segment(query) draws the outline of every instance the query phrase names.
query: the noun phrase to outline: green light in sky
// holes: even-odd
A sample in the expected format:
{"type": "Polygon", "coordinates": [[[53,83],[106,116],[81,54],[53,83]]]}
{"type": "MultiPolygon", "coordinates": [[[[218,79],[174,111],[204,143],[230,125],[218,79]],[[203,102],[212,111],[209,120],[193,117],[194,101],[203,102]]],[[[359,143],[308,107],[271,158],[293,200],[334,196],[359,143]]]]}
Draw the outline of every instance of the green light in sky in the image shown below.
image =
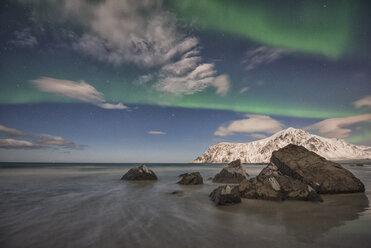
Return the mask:
{"type": "Polygon", "coordinates": [[[371,142],[371,132],[370,127],[366,127],[368,128],[366,130],[362,132],[351,136],[345,139],[347,142],[354,143],[367,143],[371,142]]]}
{"type": "Polygon", "coordinates": [[[351,18],[354,7],[354,1],[345,1],[339,0],[322,2],[324,1],[288,1],[284,2],[280,1],[267,1],[205,0],[201,1],[197,0],[174,0],[169,2],[170,5],[174,6],[179,15],[203,28],[226,32],[237,35],[246,37],[257,42],[272,46],[285,48],[290,50],[314,54],[320,54],[332,59],[337,59],[345,53],[350,41],[351,18]]]}

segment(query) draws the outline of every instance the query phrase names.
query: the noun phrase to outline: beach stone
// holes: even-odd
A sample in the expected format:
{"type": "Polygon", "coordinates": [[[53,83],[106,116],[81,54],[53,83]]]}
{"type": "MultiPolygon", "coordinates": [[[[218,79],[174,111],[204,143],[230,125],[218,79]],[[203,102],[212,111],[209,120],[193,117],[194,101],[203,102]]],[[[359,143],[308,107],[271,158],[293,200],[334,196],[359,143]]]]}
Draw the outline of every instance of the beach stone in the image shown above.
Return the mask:
{"type": "Polygon", "coordinates": [[[321,196],[311,187],[309,185],[298,180],[282,174],[274,164],[270,163],[268,166],[264,168],[258,176],[249,180],[244,180],[238,187],[239,192],[241,197],[253,199],[276,200],[280,201],[287,200],[319,201],[323,201],[322,200],[321,196]]]}
{"type": "Polygon", "coordinates": [[[156,175],[152,170],[148,169],[146,165],[142,164],[137,168],[131,168],[127,173],[122,176],[121,180],[157,180],[157,176],[156,175]]]}
{"type": "Polygon", "coordinates": [[[176,183],[186,185],[194,185],[203,184],[203,179],[199,172],[194,172],[190,173],[185,173],[180,175],[179,177],[182,177],[180,181],[176,183]]]}
{"type": "Polygon", "coordinates": [[[230,162],[227,167],[223,168],[220,173],[219,173],[213,178],[213,182],[216,183],[225,183],[238,184],[242,182],[243,180],[248,178],[248,175],[244,169],[241,163],[240,159],[230,162]]]}
{"type": "Polygon", "coordinates": [[[281,174],[290,177],[308,185],[314,189],[317,193],[324,194],[348,193],[359,192],[364,192],[365,190],[364,184],[349,171],[345,169],[340,165],[334,162],[329,161],[313,152],[312,152],[301,146],[290,144],[285,147],[273,152],[271,157],[270,162],[276,166],[281,174]]]}
{"type": "Polygon", "coordinates": [[[173,191],[169,194],[180,196],[184,196],[184,191],[178,190],[174,190],[176,191],[173,191]]]}
{"type": "Polygon", "coordinates": [[[231,205],[236,204],[241,202],[241,199],[239,194],[238,187],[231,186],[227,185],[223,186],[220,186],[212,191],[209,196],[212,201],[217,205],[231,205]]]}

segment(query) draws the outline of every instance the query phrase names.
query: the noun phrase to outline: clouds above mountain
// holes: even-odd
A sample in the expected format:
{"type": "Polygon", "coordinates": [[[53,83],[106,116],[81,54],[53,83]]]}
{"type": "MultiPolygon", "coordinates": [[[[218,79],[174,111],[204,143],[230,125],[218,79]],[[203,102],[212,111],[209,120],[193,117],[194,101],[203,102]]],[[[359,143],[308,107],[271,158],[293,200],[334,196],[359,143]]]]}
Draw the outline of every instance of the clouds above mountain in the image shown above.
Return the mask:
{"type": "Polygon", "coordinates": [[[238,120],[232,121],[226,126],[221,126],[215,131],[214,136],[227,136],[239,133],[251,134],[255,138],[259,137],[255,134],[260,132],[265,133],[272,134],[279,131],[283,129],[284,127],[283,123],[268,116],[264,115],[246,115],[247,119],[238,120]]]}
{"type": "Polygon", "coordinates": [[[347,137],[351,134],[352,130],[350,126],[357,124],[364,123],[371,123],[371,114],[365,114],[363,115],[353,116],[341,118],[334,118],[326,119],[322,121],[316,123],[305,128],[305,130],[315,130],[322,134],[323,134],[329,137],[338,138],[343,138],[347,137]]]}
{"type": "Polygon", "coordinates": [[[38,89],[43,92],[53,93],[54,94],[67,97],[89,103],[96,105],[102,108],[109,109],[126,109],[129,108],[121,103],[116,104],[108,103],[103,99],[103,93],[98,91],[91,85],[83,81],[77,82],[68,80],[58,79],[46,77],[41,77],[41,78],[29,81],[38,89]]]}

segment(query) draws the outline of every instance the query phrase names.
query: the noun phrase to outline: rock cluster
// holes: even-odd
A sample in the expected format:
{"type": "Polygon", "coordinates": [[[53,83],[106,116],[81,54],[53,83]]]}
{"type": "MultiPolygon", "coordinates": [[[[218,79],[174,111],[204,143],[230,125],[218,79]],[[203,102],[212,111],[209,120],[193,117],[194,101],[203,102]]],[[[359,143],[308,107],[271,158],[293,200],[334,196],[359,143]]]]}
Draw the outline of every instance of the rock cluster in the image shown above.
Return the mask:
{"type": "Polygon", "coordinates": [[[221,172],[216,175],[213,179],[213,182],[218,183],[223,183],[238,184],[242,182],[244,180],[248,178],[248,176],[241,163],[240,159],[230,162],[227,167],[223,168],[221,172]]]}
{"type": "Polygon", "coordinates": [[[131,168],[127,173],[122,176],[121,180],[157,180],[157,176],[156,175],[152,170],[148,169],[146,165],[142,164],[137,168],[131,168]]]}
{"type": "Polygon", "coordinates": [[[191,172],[193,173],[188,173],[182,174],[178,177],[182,177],[180,181],[176,183],[186,185],[194,185],[203,184],[203,179],[199,172],[191,172]]]}
{"type": "MultiPolygon", "coordinates": [[[[273,151],[269,164],[261,172],[258,176],[249,180],[247,178],[243,179],[238,186],[234,186],[230,191],[239,193],[240,197],[254,199],[277,200],[293,200],[316,201],[322,201],[320,194],[326,194],[364,192],[365,189],[363,183],[350,172],[336,163],[329,161],[313,152],[312,152],[301,146],[291,144],[274,152],[273,151]]],[[[219,204],[223,205],[226,201],[219,200],[218,196],[222,193],[220,187],[213,191],[210,197],[219,204]]],[[[233,201],[228,201],[228,204],[233,203],[233,201]]]]}

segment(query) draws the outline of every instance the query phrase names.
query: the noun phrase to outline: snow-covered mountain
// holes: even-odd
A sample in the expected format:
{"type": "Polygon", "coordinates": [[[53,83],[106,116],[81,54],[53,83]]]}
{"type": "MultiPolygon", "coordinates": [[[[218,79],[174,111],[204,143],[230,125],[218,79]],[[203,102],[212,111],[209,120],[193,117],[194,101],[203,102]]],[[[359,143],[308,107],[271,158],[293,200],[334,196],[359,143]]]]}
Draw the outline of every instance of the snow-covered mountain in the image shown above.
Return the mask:
{"type": "Polygon", "coordinates": [[[243,163],[264,163],[269,162],[272,152],[281,148],[291,143],[294,144],[303,146],[309,150],[314,152],[330,160],[363,159],[371,158],[371,151],[370,147],[353,145],[348,143],[343,140],[326,138],[311,134],[301,129],[289,128],[278,132],[270,137],[260,140],[247,143],[220,143],[210,147],[207,151],[193,161],[193,163],[227,163],[240,158],[243,163]]]}

